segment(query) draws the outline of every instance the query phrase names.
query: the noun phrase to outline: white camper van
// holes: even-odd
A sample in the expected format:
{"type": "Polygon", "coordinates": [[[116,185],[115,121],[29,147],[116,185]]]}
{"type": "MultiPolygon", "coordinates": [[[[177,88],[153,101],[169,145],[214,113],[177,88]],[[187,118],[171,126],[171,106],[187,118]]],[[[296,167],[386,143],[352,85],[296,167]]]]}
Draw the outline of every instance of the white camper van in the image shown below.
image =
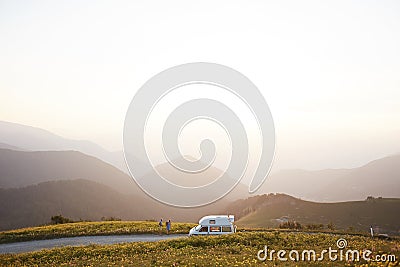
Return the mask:
{"type": "Polygon", "coordinates": [[[203,217],[199,221],[199,225],[192,228],[189,232],[189,236],[196,235],[213,235],[230,234],[236,232],[236,226],[232,223],[234,223],[234,215],[211,215],[203,217]]]}

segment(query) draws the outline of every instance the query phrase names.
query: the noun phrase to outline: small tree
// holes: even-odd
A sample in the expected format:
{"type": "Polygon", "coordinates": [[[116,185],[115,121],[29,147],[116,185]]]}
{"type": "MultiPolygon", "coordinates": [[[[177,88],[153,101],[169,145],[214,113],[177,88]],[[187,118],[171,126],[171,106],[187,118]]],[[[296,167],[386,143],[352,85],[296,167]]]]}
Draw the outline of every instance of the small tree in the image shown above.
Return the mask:
{"type": "Polygon", "coordinates": [[[74,222],[74,221],[68,218],[64,217],[61,215],[56,215],[51,217],[51,223],[54,224],[59,224],[70,223],[74,222]]]}
{"type": "Polygon", "coordinates": [[[334,229],[335,231],[335,227],[333,223],[333,222],[330,222],[327,226],[328,229],[333,231],[334,229]]]}

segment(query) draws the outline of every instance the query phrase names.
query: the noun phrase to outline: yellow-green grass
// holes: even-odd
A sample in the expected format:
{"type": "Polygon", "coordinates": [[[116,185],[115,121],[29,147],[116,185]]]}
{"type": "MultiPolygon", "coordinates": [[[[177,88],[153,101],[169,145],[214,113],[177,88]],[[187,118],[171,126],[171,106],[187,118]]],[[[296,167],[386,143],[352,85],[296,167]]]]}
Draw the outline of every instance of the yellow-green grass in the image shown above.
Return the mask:
{"type": "MultiPolygon", "coordinates": [[[[138,221],[108,221],[106,222],[82,222],[62,224],[42,226],[38,227],[25,228],[14,230],[0,232],[0,243],[6,243],[22,241],[48,239],[66,237],[90,235],[112,235],[135,234],[158,234],[159,229],[158,226],[158,222],[138,221]]],[[[171,234],[187,234],[189,231],[195,224],[187,223],[172,223],[172,227],[171,234]]]]}
{"type": "Polygon", "coordinates": [[[362,236],[339,235],[267,232],[249,232],[222,236],[195,237],[175,239],[156,242],[148,242],[128,243],[112,245],[96,245],[58,248],[36,252],[17,254],[8,254],[0,255],[0,265],[23,266],[108,266],[112,265],[121,266],[272,266],[276,265],[283,266],[397,266],[400,255],[400,240],[385,241],[362,236]],[[398,262],[387,263],[363,262],[349,262],[341,261],[331,262],[326,256],[323,262],[292,261],[282,262],[278,260],[261,262],[257,258],[257,252],[266,245],[271,249],[299,250],[314,249],[317,253],[330,247],[336,249],[336,242],[338,238],[345,238],[348,243],[347,249],[355,249],[359,250],[368,249],[372,251],[374,256],[378,254],[389,254],[396,255],[398,262]]]}

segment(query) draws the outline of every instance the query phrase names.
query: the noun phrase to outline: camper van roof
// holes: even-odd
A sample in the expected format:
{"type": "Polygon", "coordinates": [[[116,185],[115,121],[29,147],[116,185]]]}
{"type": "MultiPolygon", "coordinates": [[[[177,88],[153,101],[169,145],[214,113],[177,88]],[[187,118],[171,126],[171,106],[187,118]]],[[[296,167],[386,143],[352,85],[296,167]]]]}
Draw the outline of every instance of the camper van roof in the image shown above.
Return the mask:
{"type": "Polygon", "coordinates": [[[227,223],[233,223],[234,221],[234,215],[208,215],[203,217],[199,220],[199,224],[205,224],[203,225],[209,224],[209,220],[215,220],[218,222],[216,222],[217,224],[222,222],[227,223]]]}

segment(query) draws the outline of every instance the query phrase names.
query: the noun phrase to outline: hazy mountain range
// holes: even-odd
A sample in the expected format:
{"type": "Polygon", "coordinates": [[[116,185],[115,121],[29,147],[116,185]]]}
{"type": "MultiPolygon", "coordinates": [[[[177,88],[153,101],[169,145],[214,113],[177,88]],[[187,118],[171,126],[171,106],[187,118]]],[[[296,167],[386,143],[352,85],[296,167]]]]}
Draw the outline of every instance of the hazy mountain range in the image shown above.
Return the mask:
{"type": "MultiPolygon", "coordinates": [[[[235,213],[242,223],[255,226],[270,225],[271,219],[292,214],[293,218],[305,221],[307,216],[318,221],[325,221],[313,215],[306,215],[314,210],[322,214],[324,209],[310,209],[311,202],[296,202],[295,209],[306,214],[304,218],[278,201],[254,197],[246,200],[237,200],[249,197],[246,185],[240,184],[222,200],[205,207],[193,209],[181,209],[164,205],[147,196],[124,171],[122,152],[109,152],[97,145],[88,141],[79,141],[62,138],[47,131],[14,123],[0,122],[0,230],[47,223],[52,215],[61,214],[76,220],[81,219],[97,220],[104,216],[112,216],[124,219],[157,219],[161,217],[168,217],[174,220],[189,221],[197,221],[201,216],[212,213],[235,213]],[[267,209],[260,208],[275,203],[275,207],[267,209]],[[264,203],[260,205],[254,205],[255,198],[264,203]]],[[[400,197],[400,155],[394,155],[371,162],[360,168],[312,171],[298,170],[285,170],[271,175],[257,193],[278,192],[288,194],[308,200],[327,201],[365,200],[368,195],[392,198],[400,197]]],[[[200,175],[191,181],[181,173],[173,173],[173,182],[187,186],[206,178],[200,175]]],[[[338,216],[347,216],[358,213],[351,210],[361,208],[357,205],[339,206],[338,216]]],[[[168,164],[162,164],[156,167],[159,172],[171,174],[168,164]]],[[[350,224],[337,217],[335,222],[342,228],[350,224]]],[[[363,228],[365,223],[372,223],[376,219],[372,218],[357,221],[363,228]]],[[[399,202],[380,202],[386,207],[392,205],[399,208],[399,202]]],[[[210,173],[217,176],[223,172],[216,168],[210,168],[210,173]]]]}
{"type": "Polygon", "coordinates": [[[280,192],[315,201],[340,201],[359,200],[364,199],[368,196],[400,197],[400,155],[394,155],[373,161],[361,167],[352,169],[332,169],[316,171],[294,170],[287,170],[281,171],[270,176],[261,188],[260,193],[280,192]]]}
{"type": "MultiPolygon", "coordinates": [[[[80,179],[84,179],[100,183],[108,186],[121,193],[147,197],[130,176],[115,167],[96,158],[76,151],[18,151],[7,149],[0,149],[0,188],[8,188],[23,187],[49,181],[80,179]]],[[[199,185],[197,180],[206,181],[201,175],[197,175],[195,179],[187,179],[183,173],[174,172],[173,182],[183,186],[194,186],[199,185]]],[[[240,184],[226,197],[229,199],[236,199],[246,195],[246,187],[240,184]]],[[[156,167],[160,173],[169,173],[171,170],[167,168],[167,164],[162,164],[156,167]]],[[[216,177],[222,173],[219,169],[210,167],[209,172],[216,177]]]]}
{"type": "Polygon", "coordinates": [[[79,151],[85,154],[95,157],[113,165],[125,172],[127,171],[122,151],[117,151],[111,152],[92,142],[85,140],[76,140],[64,138],[43,129],[4,121],[0,121],[0,144],[1,142],[0,148],[7,148],[6,146],[16,147],[20,150],[43,151],[63,151],[68,150],[79,151]]]}

